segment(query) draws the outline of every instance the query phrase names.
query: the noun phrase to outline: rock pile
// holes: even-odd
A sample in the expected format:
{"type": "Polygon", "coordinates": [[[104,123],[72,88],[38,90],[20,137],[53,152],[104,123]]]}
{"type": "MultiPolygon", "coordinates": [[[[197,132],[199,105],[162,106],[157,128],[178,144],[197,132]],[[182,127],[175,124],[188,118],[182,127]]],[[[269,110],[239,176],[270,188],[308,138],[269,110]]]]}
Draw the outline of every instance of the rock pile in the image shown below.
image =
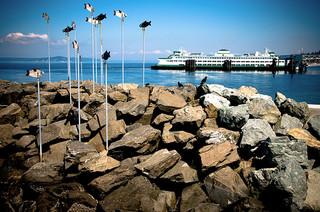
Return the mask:
{"type": "Polygon", "coordinates": [[[41,83],[41,119],[43,151],[43,162],[39,162],[39,128],[36,83],[18,84],[0,80],[1,109],[0,114],[0,168],[1,172],[0,211],[179,211],[210,211],[233,210],[241,211],[282,210],[320,210],[319,188],[318,183],[320,176],[320,116],[310,117],[310,112],[307,104],[297,102],[277,92],[274,102],[270,96],[259,94],[257,90],[251,87],[242,87],[237,90],[218,85],[204,83],[197,87],[187,83],[184,87],[170,87],[151,85],[143,87],[133,84],[126,84],[125,89],[118,85],[108,86],[108,103],[105,102],[105,86],[95,85],[96,94],[92,92],[92,82],[88,80],[81,83],[81,98],[77,96],[76,82],[72,83],[72,104],[69,103],[68,82],[41,83]],[[106,151],[106,107],[108,107],[108,131],[109,147],[106,151]],[[81,105],[80,117],[82,125],[78,127],[78,100],[81,105]],[[78,141],[78,130],[81,126],[82,143],[78,141]]]}

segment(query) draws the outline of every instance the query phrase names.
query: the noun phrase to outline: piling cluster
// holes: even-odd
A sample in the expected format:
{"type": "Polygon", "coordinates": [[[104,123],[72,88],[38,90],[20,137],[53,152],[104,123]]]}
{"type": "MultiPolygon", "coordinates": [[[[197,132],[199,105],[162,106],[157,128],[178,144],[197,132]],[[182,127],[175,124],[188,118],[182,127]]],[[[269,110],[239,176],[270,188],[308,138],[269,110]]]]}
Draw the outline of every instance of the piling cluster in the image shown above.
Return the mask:
{"type": "Polygon", "coordinates": [[[69,81],[41,83],[41,117],[43,152],[43,162],[39,162],[39,127],[37,101],[37,83],[18,84],[0,80],[0,153],[1,186],[0,203],[0,211],[213,211],[235,210],[239,211],[284,210],[320,210],[319,197],[320,163],[320,116],[313,116],[307,104],[303,102],[297,102],[279,93],[274,98],[260,94],[255,88],[247,87],[232,89],[219,85],[202,83],[196,87],[190,84],[177,87],[171,87],[151,85],[140,87],[136,84],[112,85],[108,86],[107,104],[105,101],[106,87],[95,83],[95,93],[91,80],[81,82],[79,100],[76,80],[71,82],[72,103],[69,102],[69,81]],[[106,105],[108,109],[108,150],[106,150],[106,105]],[[78,102],[81,107],[80,113],[81,125],[78,124],[78,102]],[[80,127],[82,142],[77,140],[80,127]]]}

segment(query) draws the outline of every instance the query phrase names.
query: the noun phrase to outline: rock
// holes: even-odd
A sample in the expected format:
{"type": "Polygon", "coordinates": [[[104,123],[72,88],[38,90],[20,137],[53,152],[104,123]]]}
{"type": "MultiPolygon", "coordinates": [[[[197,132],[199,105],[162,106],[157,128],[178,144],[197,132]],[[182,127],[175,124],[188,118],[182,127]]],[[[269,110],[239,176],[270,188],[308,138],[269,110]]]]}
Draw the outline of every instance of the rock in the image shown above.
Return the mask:
{"type": "Polygon", "coordinates": [[[287,98],[286,97],[286,96],[279,92],[276,92],[275,101],[274,101],[277,107],[279,108],[283,102],[285,102],[287,98]]]}
{"type": "Polygon", "coordinates": [[[82,211],[91,212],[95,212],[96,210],[96,208],[92,208],[85,206],[87,205],[76,203],[72,204],[72,205],[67,212],[75,212],[82,211]]]}
{"type": "Polygon", "coordinates": [[[221,109],[223,107],[230,106],[230,101],[223,97],[213,94],[209,93],[211,94],[207,94],[200,97],[200,100],[205,107],[208,107],[209,104],[211,104],[217,108],[217,109],[221,109]]]}
{"type": "Polygon", "coordinates": [[[267,142],[266,141],[267,148],[265,158],[266,160],[262,163],[267,167],[275,167],[286,161],[295,159],[303,168],[308,168],[309,166],[308,162],[307,145],[305,140],[299,140],[295,139],[289,140],[289,138],[285,136],[281,137],[279,137],[269,138],[267,142]]]}
{"type": "Polygon", "coordinates": [[[66,119],[68,116],[69,112],[71,108],[71,106],[68,102],[67,104],[53,104],[48,106],[47,108],[48,112],[46,117],[47,121],[47,124],[49,124],[55,121],[60,121],[58,120],[66,119]]]}
{"type": "Polygon", "coordinates": [[[18,139],[24,135],[29,134],[29,131],[27,130],[22,129],[20,126],[15,127],[12,131],[12,136],[13,138],[17,138],[18,139]]]}
{"type": "Polygon", "coordinates": [[[137,172],[133,169],[131,169],[120,167],[108,173],[92,180],[89,184],[90,189],[94,191],[95,194],[101,198],[102,198],[111,191],[118,187],[126,184],[129,180],[133,179],[137,172]]]}
{"type": "Polygon", "coordinates": [[[304,211],[320,211],[320,200],[318,194],[319,196],[320,188],[319,182],[320,180],[320,175],[319,173],[312,170],[309,170],[307,173],[307,186],[308,184],[307,196],[304,203],[305,203],[304,207],[303,208],[304,211]]]}
{"type": "Polygon", "coordinates": [[[165,179],[175,183],[182,183],[186,184],[190,183],[194,183],[199,181],[197,173],[197,171],[189,166],[188,164],[183,161],[180,160],[176,165],[160,177],[161,179],[165,179]]]}
{"type": "Polygon", "coordinates": [[[25,135],[21,137],[16,143],[17,146],[24,148],[26,148],[32,144],[32,141],[33,143],[36,139],[37,138],[33,135],[25,135]]]}
{"type": "Polygon", "coordinates": [[[267,121],[262,119],[249,119],[247,123],[242,127],[242,137],[240,143],[240,152],[242,157],[246,159],[246,158],[250,158],[256,149],[254,148],[256,147],[262,142],[270,138],[276,137],[275,133],[267,121]]]}
{"type": "Polygon", "coordinates": [[[170,113],[177,109],[184,108],[182,107],[186,106],[186,102],[184,98],[179,95],[171,93],[170,91],[165,90],[160,93],[156,102],[156,107],[158,107],[160,111],[162,111],[166,113],[170,113]]]}
{"type": "Polygon", "coordinates": [[[105,97],[103,95],[96,93],[94,93],[90,95],[87,101],[88,103],[81,109],[85,112],[91,115],[92,116],[97,112],[99,107],[105,102],[105,97]]]}
{"type": "Polygon", "coordinates": [[[214,105],[210,103],[211,104],[206,105],[208,106],[204,108],[204,110],[206,113],[208,118],[217,118],[218,116],[218,110],[214,105]]]}
{"type": "Polygon", "coordinates": [[[5,108],[1,110],[0,111],[0,124],[6,124],[10,123],[13,124],[18,121],[19,121],[19,117],[23,117],[24,114],[19,105],[15,103],[13,103],[11,104],[5,108]]]}
{"type": "Polygon", "coordinates": [[[280,110],[282,114],[287,114],[291,116],[295,117],[301,120],[302,123],[305,123],[308,119],[310,115],[310,110],[307,103],[305,102],[297,102],[292,99],[288,98],[281,104],[281,105],[279,109],[280,110]]]}
{"type": "Polygon", "coordinates": [[[163,143],[168,144],[173,143],[177,142],[176,141],[174,134],[169,130],[172,129],[172,125],[169,123],[165,123],[163,129],[162,135],[162,139],[163,143]]]}
{"type": "Polygon", "coordinates": [[[209,197],[212,201],[221,205],[221,207],[226,207],[230,205],[248,197],[249,192],[247,187],[239,175],[228,166],[218,170],[210,174],[205,178],[204,183],[209,197]]]}
{"type": "Polygon", "coordinates": [[[174,166],[181,157],[177,151],[175,150],[169,151],[166,149],[161,149],[153,154],[150,158],[143,162],[136,165],[135,166],[136,170],[137,169],[150,178],[154,179],[157,178],[163,174],[169,169],[174,166]]]}
{"type": "Polygon", "coordinates": [[[148,100],[146,99],[144,100],[132,100],[128,102],[119,102],[115,104],[118,114],[118,117],[125,117],[127,116],[132,117],[136,117],[140,116],[145,113],[146,108],[148,105],[148,100]]]}
{"type": "Polygon", "coordinates": [[[149,154],[153,152],[157,147],[160,140],[161,132],[161,131],[153,128],[149,125],[144,125],[127,133],[119,140],[115,142],[114,142],[110,145],[109,150],[110,156],[114,157],[114,158],[119,160],[125,158],[130,157],[134,155],[141,154],[149,154]]]}
{"type": "Polygon", "coordinates": [[[214,128],[218,128],[217,122],[216,119],[212,118],[207,118],[209,119],[205,119],[203,123],[203,127],[214,128]]]}
{"type": "Polygon", "coordinates": [[[97,172],[102,173],[107,172],[105,171],[111,170],[120,166],[120,162],[116,160],[111,157],[107,156],[107,151],[103,151],[103,152],[98,153],[87,159],[83,162],[81,161],[83,160],[81,157],[80,162],[81,163],[78,167],[79,171],[82,172],[97,173],[97,172]]]}
{"type": "MultiPolygon", "coordinates": [[[[140,87],[142,88],[133,89],[129,91],[129,95],[128,97],[129,101],[135,99],[145,100],[145,99],[149,100],[149,97],[150,93],[150,89],[147,87],[140,87]]],[[[149,103],[149,102],[148,100],[148,105],[149,103]]]]}
{"type": "Polygon", "coordinates": [[[37,210],[37,205],[36,201],[30,200],[25,200],[19,208],[19,212],[21,211],[25,211],[36,212],[37,210]]]}
{"type": "Polygon", "coordinates": [[[266,196],[264,200],[263,200],[266,204],[272,210],[274,209],[284,211],[297,211],[301,210],[304,205],[304,201],[307,195],[307,182],[304,170],[301,167],[297,161],[293,160],[289,160],[279,165],[277,168],[265,193],[266,196]]]}
{"type": "Polygon", "coordinates": [[[209,145],[202,147],[199,151],[200,156],[201,160],[201,167],[203,172],[205,172],[213,168],[217,168],[228,165],[238,162],[240,158],[237,152],[237,146],[232,144],[228,141],[227,141],[216,144],[210,145],[209,145]]]}
{"type": "Polygon", "coordinates": [[[152,124],[155,125],[159,125],[164,123],[167,122],[171,121],[174,117],[173,115],[170,115],[162,113],[160,114],[153,120],[152,124]]]}
{"type": "Polygon", "coordinates": [[[230,101],[232,106],[233,105],[236,106],[240,104],[245,104],[247,102],[248,98],[238,91],[239,90],[227,88],[222,91],[222,96],[230,101]]]}
{"type": "Polygon", "coordinates": [[[77,141],[69,141],[66,146],[66,151],[64,159],[65,164],[65,170],[68,171],[78,170],[78,166],[80,163],[80,158],[87,155],[88,154],[92,153],[96,154],[97,153],[96,149],[91,146],[81,142],[77,141]]]}
{"type": "MultiPolygon", "coordinates": [[[[100,129],[106,125],[106,118],[105,103],[103,103],[98,109],[98,110],[94,116],[93,116],[94,118],[89,121],[88,124],[91,131],[96,131],[99,129],[100,129]]],[[[108,123],[117,120],[116,112],[116,108],[113,106],[109,104],[108,105],[108,123]]]]}
{"type": "Polygon", "coordinates": [[[248,105],[250,115],[254,117],[255,118],[259,118],[264,119],[271,124],[276,124],[279,119],[280,119],[281,115],[281,113],[278,108],[275,104],[270,96],[263,95],[259,94],[257,94],[251,97],[249,102],[247,102],[247,107],[248,105]]]}
{"type": "MultiPolygon", "coordinates": [[[[41,105],[46,105],[53,104],[57,94],[57,92],[50,92],[44,91],[40,91],[40,99],[41,105]]],[[[37,98],[37,93],[32,94],[33,98],[37,98]]]]}
{"type": "MultiPolygon", "coordinates": [[[[143,199],[151,195],[160,190],[155,186],[151,184],[151,183],[146,177],[142,176],[137,176],[129,181],[126,185],[121,187],[107,195],[103,200],[99,202],[100,208],[104,211],[141,211],[142,199],[143,199]]],[[[152,210],[152,209],[146,211],[152,210]]]]}
{"type": "Polygon", "coordinates": [[[192,127],[199,128],[206,117],[206,115],[201,106],[194,107],[190,106],[185,106],[184,108],[178,109],[173,112],[173,114],[175,117],[171,122],[174,126],[175,124],[178,125],[183,126],[186,128],[192,127]]]}
{"type": "Polygon", "coordinates": [[[210,91],[208,85],[206,83],[202,83],[204,84],[199,84],[201,85],[197,86],[196,90],[197,88],[197,96],[200,97],[206,94],[210,93],[210,91]]]}
{"type": "Polygon", "coordinates": [[[48,152],[44,153],[44,154],[43,158],[44,162],[51,163],[63,163],[64,161],[64,156],[66,152],[66,146],[69,141],[63,141],[65,142],[61,142],[54,144],[50,145],[50,148],[48,152]]]}
{"type": "MultiPolygon", "coordinates": [[[[70,138],[70,122],[66,123],[66,120],[62,120],[50,124],[42,128],[42,144],[44,144],[57,140],[66,140],[70,138]]],[[[38,134],[37,139],[38,145],[40,140],[40,139],[38,134]]]]}
{"type": "Polygon", "coordinates": [[[139,88],[139,84],[129,83],[124,83],[124,85],[123,83],[124,87],[122,87],[122,83],[118,83],[117,86],[125,90],[130,90],[139,88]]]}
{"type": "Polygon", "coordinates": [[[287,135],[288,131],[289,131],[292,129],[298,128],[302,128],[303,126],[303,125],[298,118],[290,116],[291,115],[286,114],[285,113],[274,127],[274,130],[276,134],[281,135],[287,135]]]}
{"type": "Polygon", "coordinates": [[[245,125],[249,118],[249,109],[247,105],[238,105],[240,106],[222,107],[218,112],[218,124],[229,129],[234,130],[239,130],[245,125]]]}
{"type": "Polygon", "coordinates": [[[197,95],[197,91],[196,87],[192,84],[187,83],[183,86],[185,86],[183,90],[183,92],[186,97],[187,101],[192,101],[194,100],[196,95],[197,95]]]}
{"type": "Polygon", "coordinates": [[[22,92],[22,88],[20,84],[15,82],[10,83],[7,81],[2,81],[0,85],[0,105],[9,105],[13,103],[17,103],[22,92]]]}
{"type": "Polygon", "coordinates": [[[151,124],[154,113],[154,111],[155,107],[153,106],[148,106],[147,108],[146,106],[146,111],[144,113],[141,117],[141,118],[136,121],[136,123],[141,123],[143,125],[149,125],[151,124]]]}
{"type": "MultiPolygon", "coordinates": [[[[115,121],[114,121],[109,124],[108,125],[108,140],[112,141],[120,137],[126,133],[126,125],[123,119],[115,121]]],[[[102,136],[104,139],[105,141],[105,128],[103,128],[102,131],[102,136]]]]}
{"type": "Polygon", "coordinates": [[[122,102],[126,102],[127,100],[127,96],[119,91],[114,91],[112,92],[108,92],[108,101],[109,101],[113,104],[114,104],[120,101],[122,102]]]}
{"type": "Polygon", "coordinates": [[[217,144],[221,143],[225,141],[229,141],[232,144],[237,144],[240,138],[240,133],[241,132],[228,130],[224,128],[217,128],[203,127],[197,132],[197,136],[202,139],[204,139],[206,144],[217,144]]]}
{"type": "Polygon", "coordinates": [[[204,203],[208,201],[209,200],[207,196],[203,190],[201,188],[200,184],[196,183],[187,187],[182,190],[180,207],[180,211],[191,211],[197,207],[202,203],[204,203]]]}
{"type": "Polygon", "coordinates": [[[223,91],[226,89],[228,89],[222,85],[216,84],[208,84],[209,92],[214,94],[216,95],[223,96],[223,91]]]}
{"type": "Polygon", "coordinates": [[[195,138],[195,135],[192,134],[184,131],[172,131],[172,133],[174,136],[176,142],[178,143],[182,143],[184,144],[195,138]]]}
{"type": "Polygon", "coordinates": [[[250,182],[250,185],[257,189],[261,192],[265,192],[271,182],[274,177],[275,173],[277,172],[277,168],[263,168],[261,169],[252,171],[249,175],[248,178],[250,182]]]}
{"type": "Polygon", "coordinates": [[[60,163],[50,163],[41,162],[37,163],[28,170],[23,174],[21,180],[28,185],[49,185],[59,183],[62,181],[63,177],[61,174],[63,170],[62,169],[62,164],[60,163]]]}
{"type": "Polygon", "coordinates": [[[218,205],[220,204],[208,203],[200,203],[199,206],[194,209],[195,212],[220,212],[221,210],[220,206],[218,205]]]}
{"type": "Polygon", "coordinates": [[[319,141],[320,139],[320,115],[318,115],[314,117],[309,121],[309,125],[310,131],[319,141]]]}
{"type": "Polygon", "coordinates": [[[249,87],[245,86],[241,86],[238,90],[239,92],[249,99],[250,98],[256,94],[258,93],[257,89],[254,88],[250,86],[249,87]]]}
{"type": "Polygon", "coordinates": [[[13,142],[15,141],[12,138],[12,131],[14,128],[14,126],[10,124],[0,124],[0,135],[1,133],[0,140],[0,149],[4,147],[13,142]]]}
{"type": "Polygon", "coordinates": [[[146,196],[141,199],[141,207],[140,205],[141,211],[172,211],[175,209],[176,203],[176,197],[174,192],[170,191],[154,191],[153,193],[146,196]]]}

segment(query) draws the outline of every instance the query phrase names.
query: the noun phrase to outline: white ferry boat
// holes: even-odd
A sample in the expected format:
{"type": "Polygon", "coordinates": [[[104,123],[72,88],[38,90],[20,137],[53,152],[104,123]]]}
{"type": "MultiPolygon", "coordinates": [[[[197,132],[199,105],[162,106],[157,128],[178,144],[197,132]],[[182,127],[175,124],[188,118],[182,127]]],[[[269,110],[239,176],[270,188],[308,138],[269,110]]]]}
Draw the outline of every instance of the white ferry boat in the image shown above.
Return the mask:
{"type": "Polygon", "coordinates": [[[195,69],[236,69],[240,70],[251,69],[256,69],[285,68],[285,60],[280,59],[278,55],[277,57],[274,52],[267,49],[265,49],[265,53],[261,53],[257,51],[255,54],[251,54],[237,55],[231,54],[229,50],[222,49],[213,55],[206,55],[202,53],[188,53],[181,50],[175,51],[171,55],[166,58],[158,58],[159,62],[158,64],[151,67],[153,69],[184,69],[188,68],[189,64],[195,69]]]}

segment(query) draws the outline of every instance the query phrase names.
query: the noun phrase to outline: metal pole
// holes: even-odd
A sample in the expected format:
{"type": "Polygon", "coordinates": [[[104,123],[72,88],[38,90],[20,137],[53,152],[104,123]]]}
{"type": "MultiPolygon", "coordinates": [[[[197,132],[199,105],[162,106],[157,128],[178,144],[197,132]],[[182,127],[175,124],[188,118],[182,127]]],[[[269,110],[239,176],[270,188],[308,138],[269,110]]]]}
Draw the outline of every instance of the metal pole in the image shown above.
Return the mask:
{"type": "Polygon", "coordinates": [[[70,53],[69,38],[69,33],[67,33],[67,48],[68,64],[68,72],[69,88],[70,104],[72,104],[71,91],[71,79],[70,64],[70,53]]]}
{"type": "Polygon", "coordinates": [[[100,22],[100,65],[101,79],[101,85],[103,85],[103,70],[102,55],[102,44],[101,29],[101,20],[100,22]]]}
{"type": "Polygon", "coordinates": [[[106,101],[105,99],[106,103],[106,107],[105,105],[106,109],[106,149],[108,152],[108,111],[107,96],[107,84],[108,86],[107,81],[107,62],[105,59],[105,82],[106,88],[105,95],[106,101]]]}
{"type": "MultiPolygon", "coordinates": [[[[95,80],[94,75],[94,40],[93,35],[94,37],[93,32],[93,21],[92,23],[92,65],[93,79],[93,93],[95,93],[95,82],[94,78],[95,80]]],[[[92,11],[91,15],[92,21],[93,19],[93,13],[92,11]]]]}
{"type": "Polygon", "coordinates": [[[122,29],[121,29],[122,45],[122,88],[124,88],[124,47],[123,32],[124,34],[123,29],[123,25],[124,19],[123,17],[121,20],[121,27],[122,29]]]}
{"type": "MultiPolygon", "coordinates": [[[[75,79],[77,79],[77,51],[75,47],[75,52],[74,56],[75,60],[74,58],[75,68],[75,79]]],[[[75,39],[74,39],[76,42],[76,29],[74,26],[74,31],[75,39]]]]}
{"type": "Polygon", "coordinates": [[[51,72],[50,57],[50,45],[49,30],[49,19],[47,22],[48,37],[48,55],[49,69],[49,81],[51,84],[51,72]]]}
{"type": "Polygon", "coordinates": [[[146,85],[145,84],[144,80],[145,76],[145,28],[142,29],[143,33],[143,82],[142,86],[146,85]]]}
{"type": "Polygon", "coordinates": [[[80,112],[81,114],[80,105],[80,80],[79,65],[79,49],[77,50],[78,58],[78,64],[77,68],[78,74],[78,113],[79,129],[79,140],[81,143],[81,117],[80,112]]]}
{"type": "Polygon", "coordinates": [[[80,55],[81,68],[81,81],[83,81],[83,77],[82,66],[82,57],[80,55]]]}
{"type": "Polygon", "coordinates": [[[97,49],[96,34],[96,23],[95,26],[95,31],[94,38],[94,42],[95,48],[94,46],[95,50],[95,69],[96,77],[96,81],[98,84],[97,70],[97,49]]]}
{"type": "Polygon", "coordinates": [[[37,77],[38,91],[38,112],[39,116],[38,114],[39,122],[39,135],[40,139],[39,139],[40,155],[40,162],[42,162],[42,143],[41,128],[41,118],[40,103],[40,82],[39,77],[37,77]]]}

